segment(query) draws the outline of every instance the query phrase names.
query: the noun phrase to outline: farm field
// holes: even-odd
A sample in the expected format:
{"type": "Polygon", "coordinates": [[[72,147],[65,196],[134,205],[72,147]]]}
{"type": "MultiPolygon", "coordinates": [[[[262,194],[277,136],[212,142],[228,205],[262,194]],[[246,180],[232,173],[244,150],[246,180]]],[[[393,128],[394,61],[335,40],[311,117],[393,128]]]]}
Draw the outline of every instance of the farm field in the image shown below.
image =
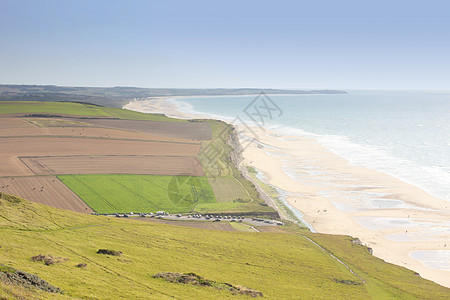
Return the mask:
{"type": "Polygon", "coordinates": [[[79,120],[93,125],[111,128],[148,133],[171,138],[181,138],[195,140],[207,140],[211,139],[211,130],[209,125],[205,122],[171,122],[151,121],[129,120],[107,119],[81,119],[79,120]]]}
{"type": "Polygon", "coordinates": [[[125,119],[138,120],[160,121],[169,122],[187,122],[184,120],[170,118],[160,114],[147,114],[115,108],[105,107],[87,104],[68,102],[52,102],[24,101],[0,101],[0,115],[5,114],[14,114],[18,115],[29,114],[47,114],[68,115],[94,117],[101,117],[125,119]]]}
{"type": "Polygon", "coordinates": [[[2,155],[21,156],[50,156],[73,155],[164,155],[187,156],[196,156],[200,148],[199,145],[187,143],[175,143],[155,141],[144,141],[124,140],[64,137],[26,137],[20,138],[13,137],[2,139],[2,155]]]}
{"type": "MultiPolygon", "coordinates": [[[[449,299],[450,290],[418,276],[411,271],[385,262],[369,254],[365,247],[351,242],[351,237],[313,234],[300,230],[296,233],[269,233],[225,231],[210,230],[80,214],[47,207],[5,195],[0,196],[0,234],[1,246],[0,251],[1,263],[37,275],[65,291],[64,295],[49,294],[41,291],[27,290],[26,298],[36,297],[42,299],[117,298],[126,299],[230,299],[246,299],[251,297],[232,294],[228,291],[202,286],[170,283],[151,276],[161,272],[192,272],[211,280],[244,286],[261,292],[266,299],[449,299]],[[38,254],[51,255],[68,259],[46,267],[43,262],[34,262],[29,259],[38,254]],[[110,249],[123,252],[121,256],[100,255],[96,253],[99,249],[110,249]],[[331,254],[351,268],[355,275],[345,266],[332,258],[331,254]],[[75,267],[81,263],[87,264],[83,269],[75,267]],[[318,243],[322,249],[311,242],[307,237],[318,243]]],[[[19,290],[11,290],[11,286],[0,283],[0,295],[13,294],[19,290]]]]}
{"type": "MultiPolygon", "coordinates": [[[[96,127],[92,124],[65,119],[49,118],[48,119],[0,117],[0,138],[5,137],[49,136],[64,137],[80,137],[111,139],[135,140],[165,141],[170,142],[193,143],[200,144],[200,141],[187,138],[176,138],[155,133],[131,131],[131,130],[96,127]],[[77,122],[75,126],[74,122],[77,122]]],[[[182,134],[178,133],[176,134],[182,137],[182,134]]]]}
{"type": "Polygon", "coordinates": [[[111,115],[105,112],[99,107],[92,105],[87,105],[75,103],[44,102],[16,102],[2,101],[0,104],[0,114],[23,114],[34,113],[57,114],[68,114],[72,115],[95,116],[101,116],[106,117],[111,115]]]}
{"type": "Polygon", "coordinates": [[[165,142],[151,141],[118,140],[106,139],[72,138],[42,137],[29,137],[15,138],[3,138],[1,142],[2,144],[2,151],[1,156],[5,157],[4,162],[0,168],[0,176],[9,176],[30,175],[34,174],[29,169],[25,167],[18,157],[27,156],[59,156],[82,155],[151,155],[174,156],[185,156],[189,157],[196,156],[201,146],[194,144],[185,144],[165,142]]]}
{"type": "Polygon", "coordinates": [[[206,177],[175,176],[141,175],[62,175],[57,177],[72,190],[92,208],[97,212],[102,213],[154,212],[162,210],[176,213],[189,212],[198,205],[204,203],[216,203],[216,199],[206,177]]]}
{"type": "Polygon", "coordinates": [[[26,128],[32,128],[36,127],[26,121],[25,119],[21,118],[6,117],[2,116],[1,118],[0,116],[0,128],[1,132],[9,132],[7,131],[13,129],[17,128],[21,129],[26,128]]]}
{"type": "Polygon", "coordinates": [[[53,176],[33,176],[31,177],[0,177],[0,193],[14,194],[34,202],[62,209],[66,209],[77,212],[86,213],[92,213],[93,211],[87,204],[65,185],[57,178],[53,176]]]}
{"type": "Polygon", "coordinates": [[[40,175],[47,175],[52,174],[56,175],[71,174],[135,174],[158,175],[171,175],[175,174],[180,175],[204,176],[204,173],[197,158],[184,156],[153,156],[149,155],[145,156],[141,155],[126,156],[122,155],[118,156],[61,156],[39,157],[20,157],[21,161],[35,174],[40,175]]]}
{"type": "MultiPolygon", "coordinates": [[[[105,185],[93,185],[90,190],[101,195],[103,203],[97,206],[91,195],[86,197],[86,191],[80,191],[68,184],[77,194],[98,212],[124,212],[146,210],[168,210],[172,212],[188,212],[194,209],[200,213],[243,213],[278,217],[273,209],[269,208],[259,196],[254,186],[243,178],[230,159],[232,147],[228,143],[229,126],[222,122],[213,120],[179,121],[162,116],[76,103],[22,102],[4,102],[0,104],[0,134],[1,152],[0,177],[10,178],[24,176],[29,180],[34,176],[67,175],[96,175],[100,176],[115,175],[159,175],[171,178],[182,178],[175,175],[204,176],[201,184],[207,186],[208,199],[194,200],[196,206],[190,205],[189,209],[183,204],[173,202],[176,197],[166,181],[157,180],[141,189],[139,181],[130,186],[127,191],[121,191],[117,181],[109,181],[105,179],[105,185]],[[210,144],[221,150],[220,156],[212,160],[206,155],[210,144]],[[121,195],[120,203],[114,200],[112,205],[108,203],[112,191],[113,196],[121,195]],[[136,199],[130,194],[130,190],[146,194],[136,199]],[[165,191],[163,196],[161,190],[165,191]]],[[[59,198],[48,193],[45,204],[72,209],[66,203],[56,204],[59,198]]],[[[35,201],[40,201],[26,191],[13,191],[17,194],[35,201]]],[[[74,204],[74,211],[80,211],[78,204],[74,204]]]]}

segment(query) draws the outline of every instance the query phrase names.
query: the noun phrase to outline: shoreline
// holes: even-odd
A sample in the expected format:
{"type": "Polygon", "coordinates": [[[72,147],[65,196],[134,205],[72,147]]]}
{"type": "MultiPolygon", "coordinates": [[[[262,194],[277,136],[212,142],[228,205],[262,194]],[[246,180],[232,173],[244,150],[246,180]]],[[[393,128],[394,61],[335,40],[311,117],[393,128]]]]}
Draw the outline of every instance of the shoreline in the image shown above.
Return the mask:
{"type": "MultiPolygon", "coordinates": [[[[362,166],[349,164],[347,160],[328,150],[312,138],[303,136],[287,136],[275,131],[263,131],[259,128],[251,127],[258,139],[258,143],[252,143],[242,152],[243,160],[240,164],[240,169],[251,166],[263,173],[267,183],[286,192],[286,201],[302,213],[304,219],[319,233],[341,234],[359,238],[365,244],[373,249],[374,255],[389,262],[418,272],[421,276],[450,288],[450,266],[446,271],[428,267],[421,261],[411,258],[420,251],[450,251],[450,244],[446,246],[446,241],[450,240],[450,225],[440,226],[450,219],[449,202],[432,196],[420,189],[392,176],[362,166]],[[369,195],[369,202],[360,200],[354,196],[369,195]],[[289,175],[290,172],[295,173],[299,179],[289,175]],[[286,166],[292,167],[296,170],[286,170],[286,166]]],[[[169,101],[190,97],[179,96],[154,98],[144,101],[132,101],[123,108],[147,112],[159,112],[177,118],[199,118],[188,113],[180,112],[177,106],[169,101]]],[[[240,139],[245,139],[246,131],[240,139]]]]}

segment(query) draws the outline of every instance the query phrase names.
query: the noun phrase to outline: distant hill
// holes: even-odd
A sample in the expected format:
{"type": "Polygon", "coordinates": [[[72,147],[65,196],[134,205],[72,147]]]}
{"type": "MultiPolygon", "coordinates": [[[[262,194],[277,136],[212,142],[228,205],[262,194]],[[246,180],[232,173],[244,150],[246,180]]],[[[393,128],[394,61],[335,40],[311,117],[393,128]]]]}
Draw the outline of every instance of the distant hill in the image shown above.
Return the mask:
{"type": "MultiPolygon", "coordinates": [[[[68,87],[49,85],[0,85],[0,101],[59,101],[80,102],[112,107],[121,108],[131,100],[137,98],[173,96],[209,96],[232,95],[255,95],[260,93],[262,89],[250,88],[226,89],[225,88],[207,89],[187,89],[165,88],[148,88],[126,87],[112,87],[108,88],[96,87],[68,87]]],[[[273,89],[263,89],[268,94],[345,94],[345,91],[331,90],[295,90],[273,89]]]]}

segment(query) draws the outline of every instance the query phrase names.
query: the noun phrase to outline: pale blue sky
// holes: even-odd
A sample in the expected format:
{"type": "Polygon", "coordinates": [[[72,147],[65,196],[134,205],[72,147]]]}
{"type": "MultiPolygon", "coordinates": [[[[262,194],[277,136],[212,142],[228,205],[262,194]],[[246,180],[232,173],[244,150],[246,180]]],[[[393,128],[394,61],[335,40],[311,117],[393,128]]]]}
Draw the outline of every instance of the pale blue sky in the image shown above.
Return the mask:
{"type": "Polygon", "coordinates": [[[0,83],[22,84],[46,84],[86,86],[194,87],[198,88],[221,87],[377,89],[450,89],[450,5],[445,1],[363,1],[244,1],[70,1],[66,0],[46,1],[0,0],[0,83]]]}

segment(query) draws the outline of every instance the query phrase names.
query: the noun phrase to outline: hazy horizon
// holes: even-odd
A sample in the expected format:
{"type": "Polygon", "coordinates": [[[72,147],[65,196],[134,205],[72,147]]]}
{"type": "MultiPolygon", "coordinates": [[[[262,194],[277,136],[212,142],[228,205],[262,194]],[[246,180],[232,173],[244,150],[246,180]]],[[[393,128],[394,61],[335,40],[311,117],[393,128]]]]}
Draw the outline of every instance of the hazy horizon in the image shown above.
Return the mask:
{"type": "Polygon", "coordinates": [[[132,1],[23,1],[0,0],[0,34],[2,46],[0,50],[0,82],[6,84],[24,84],[107,87],[120,86],[155,88],[247,88],[373,90],[446,90],[450,79],[450,41],[447,37],[450,27],[450,6],[444,1],[407,1],[364,3],[357,1],[317,1],[313,3],[302,1],[256,1],[217,3],[205,1],[132,1]]]}

